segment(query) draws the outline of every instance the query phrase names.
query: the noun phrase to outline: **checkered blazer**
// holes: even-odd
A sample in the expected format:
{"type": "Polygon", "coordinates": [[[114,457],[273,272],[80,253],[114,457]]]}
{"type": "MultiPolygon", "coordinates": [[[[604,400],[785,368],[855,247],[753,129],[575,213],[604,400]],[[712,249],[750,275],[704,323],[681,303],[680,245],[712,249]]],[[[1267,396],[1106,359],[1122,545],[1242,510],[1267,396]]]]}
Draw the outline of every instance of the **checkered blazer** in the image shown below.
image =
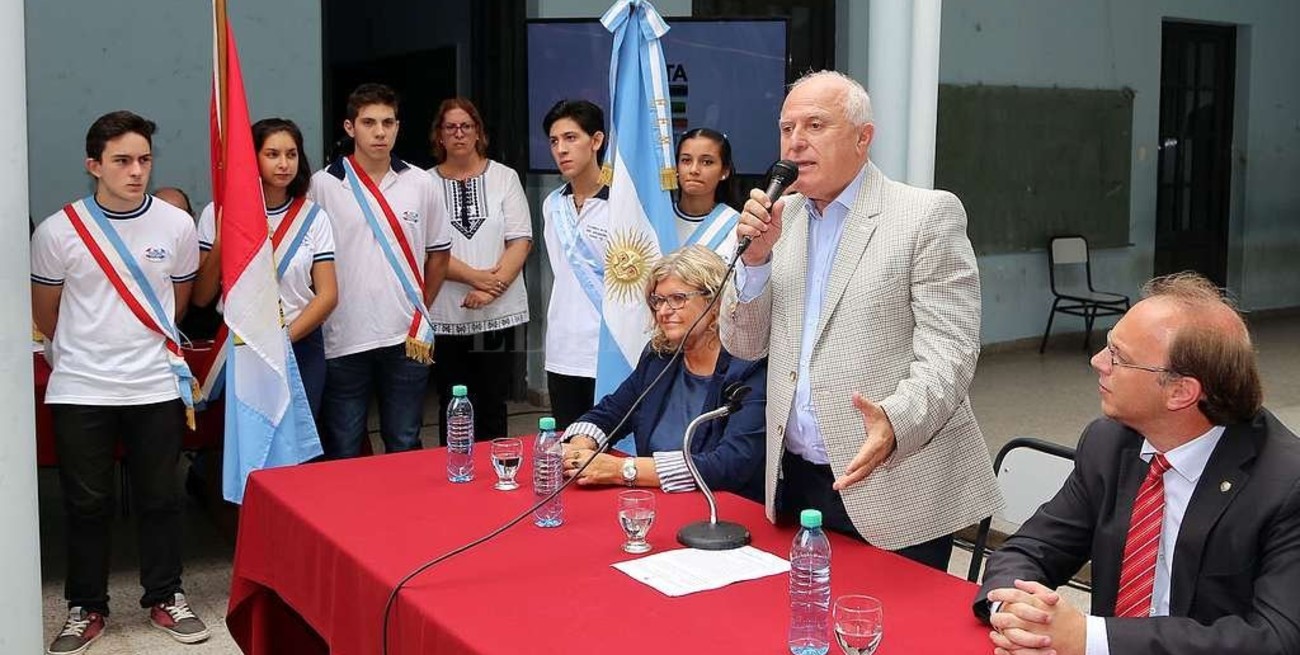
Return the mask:
{"type": "MultiPolygon", "coordinates": [[[[841,492],[848,514],[863,537],[880,548],[899,549],[951,533],[991,515],[1002,503],[986,446],[966,394],[976,367],[980,346],[980,286],[975,255],[967,237],[965,209],[952,193],[921,189],[894,182],[868,162],[866,176],[848,216],[829,279],[810,366],[813,406],[835,476],[842,475],[866,438],[863,422],[850,397],[855,390],[879,404],[888,416],[897,437],[896,453],[863,481],[841,492]]],[[[771,280],[762,294],[748,303],[738,303],[734,284],[725,290],[720,336],[728,351],[746,360],[769,356],[765,497],[769,521],[774,519],[774,497],[782,460],[784,434],[794,395],[804,314],[808,210],[803,195],[787,196],[782,233],[773,250],[771,280]]]]}

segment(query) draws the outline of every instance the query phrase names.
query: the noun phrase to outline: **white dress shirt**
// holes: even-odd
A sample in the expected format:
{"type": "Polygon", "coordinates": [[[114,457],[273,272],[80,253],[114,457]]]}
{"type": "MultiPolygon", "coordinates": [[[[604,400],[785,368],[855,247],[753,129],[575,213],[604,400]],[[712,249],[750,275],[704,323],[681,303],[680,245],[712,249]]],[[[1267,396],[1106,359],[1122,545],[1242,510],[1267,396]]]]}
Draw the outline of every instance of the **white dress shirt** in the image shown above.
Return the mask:
{"type": "MultiPolygon", "coordinates": [[[[1152,599],[1152,616],[1168,616],[1173,558],[1181,524],[1192,495],[1209,459],[1225,430],[1225,426],[1215,426],[1202,435],[1164,454],[1171,467],[1163,476],[1165,508],[1157,558],[1152,599]]],[[[1088,616],[1086,620],[1086,655],[1109,655],[1105,617],[1088,616]]],[[[1140,455],[1143,461],[1149,463],[1157,450],[1150,442],[1144,439],[1140,455]]]]}

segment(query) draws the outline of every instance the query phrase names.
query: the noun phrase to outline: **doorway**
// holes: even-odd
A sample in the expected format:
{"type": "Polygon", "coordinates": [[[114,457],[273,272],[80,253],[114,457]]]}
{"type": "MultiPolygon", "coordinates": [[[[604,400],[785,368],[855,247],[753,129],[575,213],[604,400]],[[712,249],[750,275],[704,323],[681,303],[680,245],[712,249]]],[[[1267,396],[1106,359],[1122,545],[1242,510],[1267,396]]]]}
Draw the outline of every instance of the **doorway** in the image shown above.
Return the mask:
{"type": "Polygon", "coordinates": [[[1236,28],[1231,26],[1165,21],[1162,30],[1162,45],[1157,212],[1154,265],[1156,275],[1188,270],[1198,271],[1221,287],[1226,287],[1227,278],[1232,136],[1236,58],[1236,28]]]}

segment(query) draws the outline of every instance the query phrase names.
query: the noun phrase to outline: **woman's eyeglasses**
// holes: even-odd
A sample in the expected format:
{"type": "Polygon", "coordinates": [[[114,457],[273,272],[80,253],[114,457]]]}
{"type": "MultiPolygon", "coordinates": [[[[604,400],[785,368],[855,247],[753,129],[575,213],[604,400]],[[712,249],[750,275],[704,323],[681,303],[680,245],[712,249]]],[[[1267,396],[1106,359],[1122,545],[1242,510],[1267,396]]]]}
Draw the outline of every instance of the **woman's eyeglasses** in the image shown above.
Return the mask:
{"type": "Polygon", "coordinates": [[[443,132],[449,135],[455,134],[458,131],[465,134],[471,134],[475,132],[477,128],[477,125],[473,123],[443,123],[442,128],[443,132]]]}
{"type": "Polygon", "coordinates": [[[665,304],[670,308],[676,310],[683,308],[690,298],[697,296],[707,296],[710,292],[702,291],[682,292],[672,293],[667,295],[651,294],[648,299],[648,304],[652,310],[657,311],[665,304]]]}

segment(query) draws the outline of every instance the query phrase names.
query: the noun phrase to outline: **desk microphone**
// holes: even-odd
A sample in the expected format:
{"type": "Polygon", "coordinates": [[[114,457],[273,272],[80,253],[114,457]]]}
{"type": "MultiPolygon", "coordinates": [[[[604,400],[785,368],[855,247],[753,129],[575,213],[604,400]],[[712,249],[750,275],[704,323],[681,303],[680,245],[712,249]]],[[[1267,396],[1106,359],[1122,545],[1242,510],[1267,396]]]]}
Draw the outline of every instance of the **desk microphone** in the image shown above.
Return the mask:
{"type": "Polygon", "coordinates": [[[751,535],[747,528],[737,523],[718,521],[715,497],[700,474],[691,454],[691,444],[694,433],[698,426],[704,423],[739,411],[743,400],[751,391],[751,387],[735,382],[723,390],[724,405],[701,415],[692,420],[686,430],[682,447],[687,466],[697,486],[704,494],[709,510],[709,520],[690,523],[678,531],[677,538],[682,545],[703,550],[725,550],[743,547],[751,542],[751,535]]]}
{"type": "MultiPolygon", "coordinates": [[[[771,165],[767,173],[769,183],[764,193],[773,204],[798,178],[798,168],[796,164],[788,160],[781,159],[771,165]]],[[[748,249],[752,241],[752,237],[746,236],[740,239],[733,260],[738,259],[743,252],[748,249]]]]}

